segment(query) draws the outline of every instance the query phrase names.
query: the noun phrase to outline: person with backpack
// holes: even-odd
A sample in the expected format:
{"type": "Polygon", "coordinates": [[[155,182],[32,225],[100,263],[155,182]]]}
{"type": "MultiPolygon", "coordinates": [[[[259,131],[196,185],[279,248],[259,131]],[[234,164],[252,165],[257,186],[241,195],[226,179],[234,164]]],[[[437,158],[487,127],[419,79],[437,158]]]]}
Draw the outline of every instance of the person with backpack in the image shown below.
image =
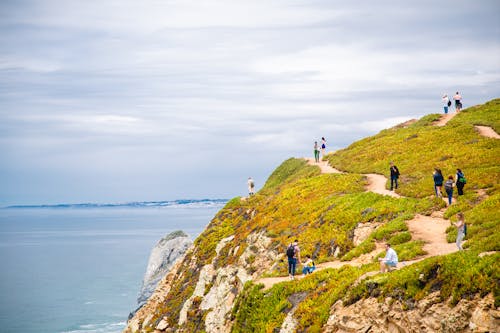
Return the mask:
{"type": "Polygon", "coordinates": [[[290,279],[293,280],[295,277],[295,273],[297,265],[297,264],[301,262],[300,257],[300,249],[298,245],[298,240],[296,239],[295,241],[288,246],[286,253],[288,260],[288,270],[290,279]]]}
{"type": "Polygon", "coordinates": [[[315,269],[316,268],[315,265],[314,261],[312,260],[310,255],[306,255],[306,259],[307,258],[303,265],[304,266],[302,271],[303,275],[311,274],[315,269]]]}
{"type": "Polygon", "coordinates": [[[463,251],[462,245],[461,244],[463,240],[466,235],[466,226],[464,218],[464,214],[460,212],[460,213],[457,214],[457,219],[458,221],[454,224],[457,229],[457,233],[456,244],[459,250],[459,251],[463,251]]]}
{"type": "Polygon", "coordinates": [[[444,109],[444,113],[447,114],[448,114],[448,110],[451,105],[451,102],[447,94],[444,94],[442,98],[443,105],[444,109]]]}
{"type": "Polygon", "coordinates": [[[450,206],[452,204],[453,190],[454,182],[453,177],[454,176],[450,175],[444,185],[444,187],[448,197],[448,202],[450,206]]]}
{"type": "Polygon", "coordinates": [[[463,189],[466,183],[466,179],[461,169],[457,169],[456,178],[456,183],[457,191],[458,195],[463,195],[463,189]]]}
{"type": "Polygon", "coordinates": [[[436,168],[433,174],[433,176],[434,184],[436,196],[440,198],[442,197],[442,193],[441,191],[444,179],[444,178],[440,169],[436,168]]]}
{"type": "Polygon", "coordinates": [[[254,189],[255,185],[253,179],[250,177],[249,177],[247,182],[248,188],[249,196],[253,196],[254,194],[254,189]]]}
{"type": "Polygon", "coordinates": [[[400,173],[398,169],[391,160],[390,165],[390,173],[391,183],[390,190],[393,191],[393,188],[397,189],[398,187],[398,179],[400,175],[400,173]]]}

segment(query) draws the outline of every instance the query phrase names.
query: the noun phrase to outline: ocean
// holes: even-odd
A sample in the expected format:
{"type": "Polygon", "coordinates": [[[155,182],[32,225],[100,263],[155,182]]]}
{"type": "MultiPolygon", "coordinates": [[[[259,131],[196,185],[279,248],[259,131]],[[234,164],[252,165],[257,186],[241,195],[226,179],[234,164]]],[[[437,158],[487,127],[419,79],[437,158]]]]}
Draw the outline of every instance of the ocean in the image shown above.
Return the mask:
{"type": "Polygon", "coordinates": [[[183,230],[193,239],[199,235],[218,210],[224,206],[225,200],[181,200],[183,201],[135,203],[116,205],[95,205],[91,204],[0,208],[0,258],[2,267],[0,281],[0,331],[7,333],[108,333],[121,332],[125,325],[129,312],[136,308],[136,300],[151,250],[162,237],[175,230],[183,230]]]}

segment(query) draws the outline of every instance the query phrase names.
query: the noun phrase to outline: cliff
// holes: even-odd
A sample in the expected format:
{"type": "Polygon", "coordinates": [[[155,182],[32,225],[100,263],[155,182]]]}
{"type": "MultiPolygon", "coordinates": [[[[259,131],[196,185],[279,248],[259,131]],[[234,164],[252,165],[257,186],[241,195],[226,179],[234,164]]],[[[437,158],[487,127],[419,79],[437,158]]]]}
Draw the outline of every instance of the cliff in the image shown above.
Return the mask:
{"type": "Polygon", "coordinates": [[[411,331],[470,332],[496,331],[500,322],[497,308],[500,303],[499,287],[500,213],[500,144],[498,140],[484,135],[479,125],[500,133],[500,99],[470,108],[439,124],[441,116],[436,114],[380,132],[331,155],[320,165],[312,165],[303,159],[289,159],[274,171],[261,191],[249,198],[234,198],[218,213],[184,256],[159,283],[155,292],[129,322],[125,332],[403,332],[411,331]],[[441,199],[435,197],[431,174],[436,166],[453,176],[457,167],[466,173],[467,181],[464,196],[456,196],[450,207],[441,199]],[[285,250],[288,243],[298,237],[302,255],[311,254],[319,269],[312,274],[292,281],[287,278],[285,250]],[[382,242],[391,242],[403,264],[391,273],[378,273],[378,264],[382,242]],[[388,162],[393,160],[401,172],[400,186],[395,193],[374,187],[374,181],[388,172],[388,162]],[[464,212],[468,228],[464,251],[457,252],[453,243],[457,230],[451,226],[457,212],[464,212]]]}
{"type": "Polygon", "coordinates": [[[151,252],[142,284],[137,300],[138,308],[129,315],[132,317],[138,309],[142,307],[151,296],[156,288],[159,282],[169,271],[175,262],[177,260],[183,256],[188,249],[193,243],[191,239],[182,231],[175,231],[160,239],[151,252]]]}

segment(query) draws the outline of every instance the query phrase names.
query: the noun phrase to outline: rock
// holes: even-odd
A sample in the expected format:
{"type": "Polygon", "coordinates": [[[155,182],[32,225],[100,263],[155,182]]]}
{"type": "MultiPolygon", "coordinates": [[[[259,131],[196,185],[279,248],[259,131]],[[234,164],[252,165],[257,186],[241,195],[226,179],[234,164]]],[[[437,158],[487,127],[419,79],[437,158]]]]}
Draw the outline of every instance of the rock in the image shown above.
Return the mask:
{"type": "Polygon", "coordinates": [[[354,234],[353,241],[354,245],[357,246],[367,239],[372,232],[381,224],[379,223],[372,223],[368,222],[366,223],[358,223],[355,228],[354,230],[354,234]]]}
{"type": "MultiPolygon", "coordinates": [[[[148,262],[147,268],[143,280],[142,286],[137,300],[138,304],[138,309],[142,307],[153,293],[157,286],[159,281],[168,273],[170,269],[177,259],[183,256],[193,242],[189,238],[183,231],[176,231],[167,235],[158,242],[151,252],[148,262]]],[[[132,312],[129,318],[133,316],[132,312]]]]}
{"type": "Polygon", "coordinates": [[[413,310],[404,310],[403,303],[399,300],[380,302],[374,298],[363,299],[349,306],[345,306],[338,302],[333,305],[330,312],[330,316],[323,330],[324,333],[343,332],[363,332],[367,329],[371,332],[392,332],[396,333],[407,332],[466,332],[472,330],[476,332],[496,332],[500,324],[495,308],[493,295],[490,294],[483,298],[476,296],[473,300],[463,299],[454,307],[445,302],[441,302],[439,292],[434,292],[418,302],[413,310]]]}

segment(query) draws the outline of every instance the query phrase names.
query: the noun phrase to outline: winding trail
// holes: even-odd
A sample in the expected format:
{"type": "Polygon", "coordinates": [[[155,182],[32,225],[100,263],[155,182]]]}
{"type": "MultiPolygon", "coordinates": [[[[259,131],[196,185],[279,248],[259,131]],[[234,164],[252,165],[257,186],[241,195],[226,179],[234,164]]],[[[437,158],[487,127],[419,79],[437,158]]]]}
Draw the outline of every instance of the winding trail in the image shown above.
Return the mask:
{"type": "MultiPolygon", "coordinates": [[[[386,189],[385,184],[387,183],[387,179],[385,176],[378,174],[362,174],[367,177],[368,183],[366,190],[368,191],[379,194],[398,198],[403,197],[398,194],[392,191],[386,189]]],[[[309,165],[319,166],[321,173],[328,174],[343,174],[346,172],[343,172],[330,166],[327,161],[321,161],[318,163],[315,162],[313,158],[305,158],[308,162],[309,165]]]]}
{"type": "Polygon", "coordinates": [[[459,113],[456,112],[450,112],[452,113],[444,114],[443,114],[439,120],[434,123],[434,126],[436,126],[440,127],[444,126],[453,118],[459,113]]]}
{"type": "MultiPolygon", "coordinates": [[[[444,209],[432,213],[430,217],[418,214],[411,220],[406,222],[409,230],[412,236],[412,240],[421,240],[425,242],[423,249],[426,254],[416,259],[399,263],[398,268],[407,266],[433,256],[449,254],[457,251],[455,243],[448,243],[446,239],[446,229],[451,225],[449,220],[443,219],[444,209]]],[[[322,270],[328,268],[333,268],[337,269],[347,265],[356,267],[373,262],[373,258],[384,251],[384,243],[376,242],[376,248],[371,252],[360,256],[349,261],[342,261],[338,260],[329,262],[324,262],[316,265],[316,270],[322,270]]],[[[366,189],[375,193],[394,196],[401,197],[395,193],[385,189],[386,177],[376,174],[366,174],[369,184],[366,189]]],[[[262,283],[265,290],[271,288],[274,284],[283,282],[290,281],[290,277],[269,277],[254,280],[256,284],[262,283]]],[[[306,158],[308,164],[320,167],[322,173],[344,173],[330,166],[324,161],[317,163],[311,158],[306,158]]],[[[368,276],[378,274],[378,270],[365,274],[368,276]]],[[[294,279],[301,279],[306,276],[299,273],[294,279]]],[[[301,265],[298,265],[297,272],[301,272],[301,265]]]]}
{"type": "Polygon", "coordinates": [[[500,135],[492,128],[487,126],[483,126],[475,125],[474,127],[477,129],[480,135],[484,136],[489,138],[500,139],[500,135]]]}

